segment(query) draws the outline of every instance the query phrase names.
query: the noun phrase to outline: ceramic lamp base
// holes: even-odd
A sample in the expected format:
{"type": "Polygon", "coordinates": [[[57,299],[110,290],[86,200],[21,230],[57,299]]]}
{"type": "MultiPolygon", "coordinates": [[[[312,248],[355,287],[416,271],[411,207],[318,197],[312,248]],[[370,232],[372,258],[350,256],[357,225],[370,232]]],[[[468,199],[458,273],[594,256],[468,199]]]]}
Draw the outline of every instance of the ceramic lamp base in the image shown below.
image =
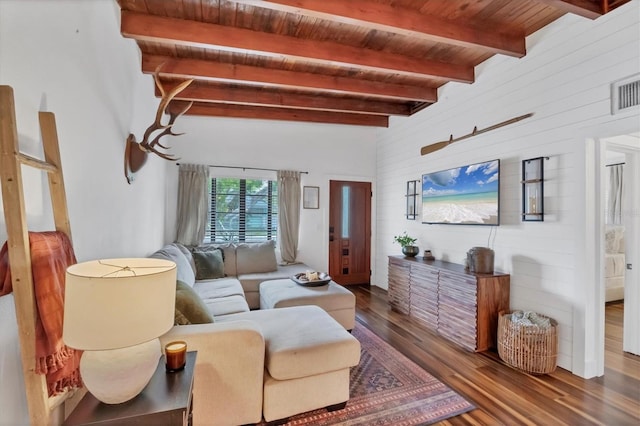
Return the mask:
{"type": "Polygon", "coordinates": [[[89,392],[100,401],[109,404],[117,404],[125,402],[137,396],[146,386],[156,370],[161,353],[161,347],[158,338],[135,346],[118,349],[98,351],[85,351],[82,356],[80,364],[80,373],[83,381],[89,392]]]}

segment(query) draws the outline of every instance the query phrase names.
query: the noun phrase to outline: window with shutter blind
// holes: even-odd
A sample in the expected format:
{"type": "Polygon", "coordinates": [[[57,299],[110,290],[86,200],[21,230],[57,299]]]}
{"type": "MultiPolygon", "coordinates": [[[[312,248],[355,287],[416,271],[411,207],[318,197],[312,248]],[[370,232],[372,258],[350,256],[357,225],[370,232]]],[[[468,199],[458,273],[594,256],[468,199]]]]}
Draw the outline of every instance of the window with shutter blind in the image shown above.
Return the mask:
{"type": "Polygon", "coordinates": [[[277,215],[278,209],[277,181],[254,179],[221,178],[211,178],[210,192],[211,196],[210,214],[205,236],[205,242],[259,242],[269,240],[276,240],[278,222],[277,215]]]}

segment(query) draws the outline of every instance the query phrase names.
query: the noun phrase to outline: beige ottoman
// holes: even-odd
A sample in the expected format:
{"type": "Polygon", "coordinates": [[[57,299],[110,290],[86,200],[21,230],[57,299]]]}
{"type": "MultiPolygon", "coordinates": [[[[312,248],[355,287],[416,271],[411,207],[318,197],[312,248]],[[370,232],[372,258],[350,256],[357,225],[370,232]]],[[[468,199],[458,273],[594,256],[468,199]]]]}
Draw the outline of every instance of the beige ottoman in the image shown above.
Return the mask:
{"type": "Polygon", "coordinates": [[[268,422],[286,418],[293,415],[325,407],[332,408],[343,405],[349,398],[350,368],[359,364],[360,356],[360,344],[356,338],[348,332],[322,309],[315,306],[301,306],[278,309],[257,310],[224,316],[215,322],[234,322],[240,320],[248,320],[257,323],[263,335],[265,344],[265,365],[263,389],[263,417],[268,422]]]}
{"type": "Polygon", "coordinates": [[[352,330],[355,325],[355,295],[342,286],[332,281],[326,285],[313,287],[298,285],[290,279],[264,281],[260,285],[260,309],[268,309],[307,305],[315,305],[321,307],[347,330],[352,330]]]}

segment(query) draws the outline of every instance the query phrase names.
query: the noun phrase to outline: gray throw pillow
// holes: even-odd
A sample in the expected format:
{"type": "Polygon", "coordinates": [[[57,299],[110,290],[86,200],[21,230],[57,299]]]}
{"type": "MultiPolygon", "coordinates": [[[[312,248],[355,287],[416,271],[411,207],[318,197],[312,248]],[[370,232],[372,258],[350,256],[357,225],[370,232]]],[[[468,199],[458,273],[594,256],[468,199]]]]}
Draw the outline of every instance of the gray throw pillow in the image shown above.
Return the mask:
{"type": "Polygon", "coordinates": [[[196,324],[213,323],[213,317],[202,300],[192,288],[183,282],[178,280],[176,287],[175,320],[174,324],[179,325],[196,324]]]}
{"type": "Polygon", "coordinates": [[[192,252],[196,267],[196,279],[199,280],[221,278],[225,276],[223,255],[221,250],[216,248],[217,249],[202,250],[194,249],[192,252]]]}

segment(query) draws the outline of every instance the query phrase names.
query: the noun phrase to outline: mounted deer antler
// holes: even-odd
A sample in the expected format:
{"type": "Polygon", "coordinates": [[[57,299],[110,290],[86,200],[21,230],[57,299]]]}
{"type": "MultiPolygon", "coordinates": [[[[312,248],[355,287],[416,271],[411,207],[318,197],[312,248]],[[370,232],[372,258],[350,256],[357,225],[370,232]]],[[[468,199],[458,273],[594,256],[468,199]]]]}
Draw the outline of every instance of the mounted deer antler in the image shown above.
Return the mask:
{"type": "Polygon", "coordinates": [[[173,101],[174,97],[192,83],[193,79],[187,80],[177,85],[168,91],[162,86],[159,75],[162,64],[156,68],[154,75],[154,80],[161,93],[161,100],[156,115],[154,123],[146,129],[142,141],[138,143],[134,135],[130,133],[126,141],[125,158],[125,173],[128,183],[132,183],[135,173],[140,170],[146,162],[149,153],[155,154],[162,158],[171,161],[179,159],[171,155],[157,150],[158,148],[169,149],[160,143],[160,138],[166,135],[178,136],[184,133],[173,133],[172,128],[176,119],[182,115],[192,106],[193,102],[181,101],[173,101]],[[162,124],[162,117],[166,112],[171,117],[166,125],[162,124]],[[149,140],[155,132],[161,130],[153,139],[149,140]],[[169,108],[170,104],[175,108],[169,108]]]}

